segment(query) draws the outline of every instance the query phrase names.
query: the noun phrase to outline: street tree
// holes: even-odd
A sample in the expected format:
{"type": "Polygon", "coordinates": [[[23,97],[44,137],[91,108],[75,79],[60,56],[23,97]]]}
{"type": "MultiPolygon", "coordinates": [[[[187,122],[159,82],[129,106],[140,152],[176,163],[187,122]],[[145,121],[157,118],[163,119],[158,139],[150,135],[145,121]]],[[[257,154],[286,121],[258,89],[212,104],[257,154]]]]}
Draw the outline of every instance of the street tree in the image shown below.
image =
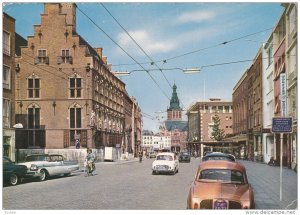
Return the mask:
{"type": "Polygon", "coordinates": [[[213,139],[217,141],[220,141],[224,139],[225,137],[225,133],[224,135],[225,131],[222,129],[220,129],[220,119],[218,115],[216,115],[212,117],[213,123],[212,131],[211,135],[211,139],[213,139]]]}

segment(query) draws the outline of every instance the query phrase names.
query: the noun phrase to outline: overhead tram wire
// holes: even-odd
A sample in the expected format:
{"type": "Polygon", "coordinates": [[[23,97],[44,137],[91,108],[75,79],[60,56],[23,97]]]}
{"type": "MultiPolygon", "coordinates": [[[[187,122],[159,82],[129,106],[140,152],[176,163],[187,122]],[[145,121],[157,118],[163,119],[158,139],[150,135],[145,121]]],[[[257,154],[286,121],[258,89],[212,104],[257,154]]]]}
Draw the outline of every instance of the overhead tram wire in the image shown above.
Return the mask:
{"type": "Polygon", "coordinates": [[[103,3],[98,3],[102,5],[102,6],[108,13],[117,23],[126,33],[131,39],[139,48],[148,58],[151,62],[151,64],[154,64],[160,71],[163,75],[163,76],[167,82],[168,84],[171,88],[172,90],[172,87],[169,81],[166,77],[164,73],[163,73],[161,68],[159,68],[159,67],[155,62],[146,52],[137,42],[121,24],[112,14],[105,6],[103,3]]]}
{"type": "Polygon", "coordinates": [[[100,27],[85,13],[77,6],[77,9],[91,21],[95,26],[105,34],[108,38],[124,52],[128,56],[137,64],[149,75],[152,80],[162,92],[167,98],[169,100],[171,99],[168,96],[163,90],[157,82],[149,72],[147,69],[146,69],[136,60],[123,48],[115,41],[100,27]]]}
{"type": "MultiPolygon", "coordinates": [[[[146,52],[137,42],[129,33],[123,26],[112,14],[105,6],[103,3],[98,3],[102,5],[102,6],[108,13],[117,23],[126,33],[131,39],[139,48],[148,58],[151,62],[151,66],[153,63],[161,73],[162,74],[164,78],[167,82],[171,89],[172,90],[173,88],[171,84],[167,78],[163,71],[155,62],[146,52]]],[[[183,106],[184,110],[185,108],[185,106],[181,100],[179,100],[183,106]]]]}
{"type": "MultiPolygon", "coordinates": [[[[245,35],[241,37],[236,38],[231,40],[225,41],[221,43],[216,44],[211,46],[199,49],[189,52],[172,57],[162,60],[154,61],[157,62],[165,62],[178,58],[195,53],[209,49],[224,45],[225,45],[232,42],[243,39],[247,37],[255,35],[269,30],[273,29],[273,26],[272,28],[268,28],[257,32],[245,35]]],[[[117,64],[113,66],[121,66],[125,65],[128,66],[133,65],[137,65],[135,64],[131,64],[127,63],[129,64],[117,64]]],[[[152,62],[150,62],[144,62],[140,64],[148,64],[152,62]]]]}

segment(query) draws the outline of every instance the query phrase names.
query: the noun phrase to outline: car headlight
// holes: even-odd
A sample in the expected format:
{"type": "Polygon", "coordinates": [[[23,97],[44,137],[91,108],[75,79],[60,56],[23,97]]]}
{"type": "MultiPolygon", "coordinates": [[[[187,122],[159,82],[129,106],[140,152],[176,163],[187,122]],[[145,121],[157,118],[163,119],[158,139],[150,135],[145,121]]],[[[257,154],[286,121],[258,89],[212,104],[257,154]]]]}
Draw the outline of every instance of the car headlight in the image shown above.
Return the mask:
{"type": "Polygon", "coordinates": [[[37,165],[33,164],[31,164],[30,170],[35,171],[39,170],[38,169],[37,165]]]}

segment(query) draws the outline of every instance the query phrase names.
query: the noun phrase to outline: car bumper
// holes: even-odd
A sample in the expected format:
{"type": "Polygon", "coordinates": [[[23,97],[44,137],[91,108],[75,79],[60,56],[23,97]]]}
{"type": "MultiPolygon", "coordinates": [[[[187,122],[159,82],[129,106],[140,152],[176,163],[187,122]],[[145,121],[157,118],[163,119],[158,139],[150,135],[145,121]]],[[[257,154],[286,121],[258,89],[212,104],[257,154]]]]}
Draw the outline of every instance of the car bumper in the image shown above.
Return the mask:
{"type": "Polygon", "coordinates": [[[40,175],[40,172],[36,171],[28,171],[25,176],[25,178],[31,178],[40,177],[41,173],[40,175]]]}
{"type": "Polygon", "coordinates": [[[190,162],[190,158],[186,159],[179,159],[179,162],[190,162]]]}

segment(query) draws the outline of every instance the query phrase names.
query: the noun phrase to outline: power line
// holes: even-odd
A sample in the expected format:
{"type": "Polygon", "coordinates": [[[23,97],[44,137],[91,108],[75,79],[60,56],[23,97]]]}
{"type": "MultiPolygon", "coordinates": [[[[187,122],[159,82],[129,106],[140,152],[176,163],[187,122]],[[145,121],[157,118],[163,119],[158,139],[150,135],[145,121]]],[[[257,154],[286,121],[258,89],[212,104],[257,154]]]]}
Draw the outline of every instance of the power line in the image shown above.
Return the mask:
{"type": "Polygon", "coordinates": [[[172,87],[170,83],[163,72],[162,71],[154,61],[146,52],[137,42],[129,33],[121,24],[112,14],[105,6],[103,3],[98,3],[102,5],[102,6],[109,14],[117,23],[126,33],[131,39],[139,48],[148,58],[151,62],[151,64],[153,64],[160,70],[163,75],[163,76],[171,88],[172,88],[172,87]]]}
{"type": "MultiPolygon", "coordinates": [[[[241,63],[254,61],[256,59],[244,59],[246,60],[241,60],[226,62],[211,64],[204,65],[200,66],[196,66],[200,68],[211,67],[225,65],[241,63]]],[[[161,70],[164,70],[168,71],[177,70],[183,70],[183,68],[173,67],[175,68],[165,68],[161,70]]],[[[158,69],[150,69],[149,67],[148,71],[158,71],[158,69]]],[[[128,73],[130,73],[138,71],[145,71],[143,70],[133,70],[128,73]]],[[[273,56],[270,58],[274,58],[279,57],[281,56],[273,56]]],[[[263,59],[269,59],[269,57],[265,57],[261,59],[265,60],[263,59]]],[[[288,55],[291,56],[297,56],[295,55],[288,55]]]]}
{"type": "MultiPolygon", "coordinates": [[[[112,14],[105,6],[103,3],[98,3],[102,5],[102,6],[109,14],[117,23],[126,33],[131,39],[139,48],[148,58],[151,62],[151,65],[155,65],[159,71],[160,71],[164,78],[167,82],[171,89],[172,89],[172,85],[171,84],[165,75],[163,71],[154,61],[146,52],[137,42],[129,33],[123,26],[112,14]]],[[[179,100],[183,106],[185,109],[185,107],[182,101],[180,100],[179,100]]]]}
{"type": "MultiPolygon", "coordinates": [[[[166,63],[168,61],[178,58],[195,53],[209,49],[224,45],[225,45],[232,42],[243,39],[244,38],[258,34],[269,30],[273,29],[273,26],[272,28],[268,28],[257,32],[245,35],[234,39],[222,42],[214,45],[199,49],[189,52],[172,57],[162,60],[154,61],[157,62],[162,62],[166,63]]],[[[117,64],[113,66],[119,66],[128,65],[126,66],[133,65],[137,65],[135,64],[117,64]]],[[[143,62],[145,63],[140,63],[143,64],[149,64],[152,62],[143,62]]]]}
{"type": "Polygon", "coordinates": [[[148,70],[147,70],[136,60],[123,48],[115,41],[100,27],[85,13],[77,6],[77,9],[91,21],[96,27],[100,30],[115,44],[128,56],[137,64],[149,75],[152,80],[162,92],[168,99],[169,101],[170,99],[160,86],[156,81],[151,75],[148,70]]]}

